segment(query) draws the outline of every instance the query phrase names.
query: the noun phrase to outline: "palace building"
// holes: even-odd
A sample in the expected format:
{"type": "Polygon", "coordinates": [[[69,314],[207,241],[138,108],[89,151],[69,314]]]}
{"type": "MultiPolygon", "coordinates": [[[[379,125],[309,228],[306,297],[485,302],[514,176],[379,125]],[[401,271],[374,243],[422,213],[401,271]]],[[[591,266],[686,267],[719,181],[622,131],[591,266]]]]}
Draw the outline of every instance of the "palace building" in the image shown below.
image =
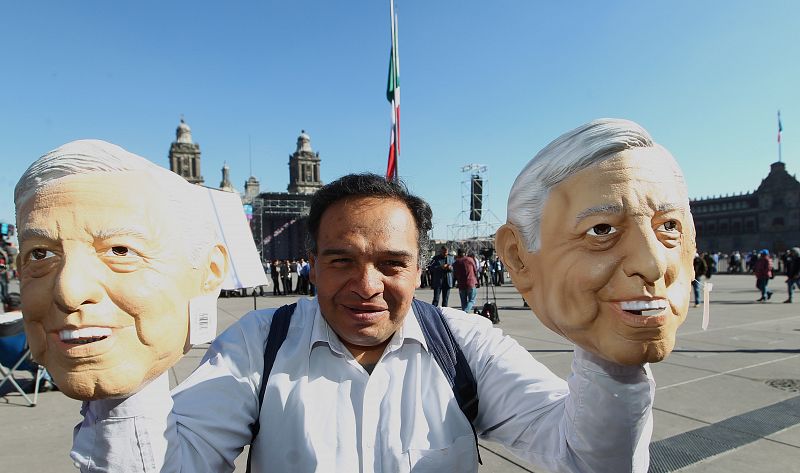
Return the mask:
{"type": "Polygon", "coordinates": [[[776,162],[771,165],[769,174],[763,179],[755,191],[731,195],[691,200],[690,205],[697,232],[697,246],[699,251],[730,253],[736,250],[743,252],[764,248],[778,254],[794,246],[800,246],[800,182],[792,175],[788,173],[784,162],[776,162]]]}

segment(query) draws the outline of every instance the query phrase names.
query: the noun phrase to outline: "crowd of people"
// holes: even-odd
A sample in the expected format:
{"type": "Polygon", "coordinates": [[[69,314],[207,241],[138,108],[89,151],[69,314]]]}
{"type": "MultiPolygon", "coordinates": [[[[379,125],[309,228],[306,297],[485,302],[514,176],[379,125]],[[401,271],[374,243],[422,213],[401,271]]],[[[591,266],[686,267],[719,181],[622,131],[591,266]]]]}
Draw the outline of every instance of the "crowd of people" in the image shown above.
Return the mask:
{"type": "MultiPolygon", "coordinates": [[[[264,272],[271,279],[273,295],[278,296],[284,296],[292,294],[301,295],[315,295],[315,290],[314,285],[310,282],[309,277],[310,266],[308,261],[304,258],[290,260],[286,259],[282,260],[274,259],[270,261],[263,261],[264,272]]],[[[257,288],[261,296],[265,295],[265,291],[263,286],[257,288]]]]}
{"type": "Polygon", "coordinates": [[[787,293],[787,298],[783,303],[792,303],[794,287],[800,287],[800,248],[794,247],[778,255],[767,249],[754,250],[743,255],[740,251],[735,251],[728,255],[717,252],[699,252],[695,254],[694,263],[695,278],[692,283],[695,307],[702,302],[700,295],[701,277],[709,281],[716,272],[723,272],[731,274],[742,273],[752,273],[756,279],[756,287],[760,296],[755,302],[765,302],[771,300],[773,292],[769,287],[769,283],[776,275],[781,274],[786,275],[787,293]]]}
{"type": "MultiPolygon", "coordinates": [[[[501,286],[506,284],[505,269],[501,259],[497,256],[485,251],[477,256],[474,251],[461,248],[455,251],[448,251],[448,246],[441,246],[428,265],[421,268],[420,288],[432,288],[434,294],[432,304],[448,307],[450,288],[458,288],[462,310],[470,312],[474,306],[478,288],[488,285],[501,286]]],[[[297,259],[277,259],[267,260],[262,263],[265,273],[271,282],[273,296],[300,295],[315,295],[315,287],[309,280],[310,263],[304,258],[297,259]]],[[[265,296],[268,290],[263,285],[254,290],[257,295],[265,296]]]]}

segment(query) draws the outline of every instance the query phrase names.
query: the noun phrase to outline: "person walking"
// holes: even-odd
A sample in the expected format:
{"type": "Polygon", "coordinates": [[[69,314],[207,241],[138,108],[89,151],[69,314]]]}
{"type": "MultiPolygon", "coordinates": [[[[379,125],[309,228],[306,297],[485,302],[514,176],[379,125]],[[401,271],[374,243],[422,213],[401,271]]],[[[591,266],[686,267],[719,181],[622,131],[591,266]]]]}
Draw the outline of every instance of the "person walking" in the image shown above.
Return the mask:
{"type": "Polygon", "coordinates": [[[756,287],[761,291],[761,297],[756,302],[763,302],[770,299],[773,293],[767,289],[769,281],[773,276],[772,267],[772,260],[771,260],[768,249],[762,249],[759,253],[759,257],[754,266],[754,273],[756,277],[756,287]]]}
{"type": "Polygon", "coordinates": [[[789,255],[785,263],[787,281],[786,279],[787,286],[788,298],[783,303],[793,303],[793,290],[795,285],[800,286],[800,248],[794,247],[789,250],[789,255]]]}
{"type": "Polygon", "coordinates": [[[477,268],[473,258],[465,255],[464,249],[458,249],[456,259],[453,265],[454,276],[457,282],[458,289],[461,303],[461,310],[465,312],[470,313],[475,302],[477,294],[477,287],[478,282],[477,275],[477,268]]]}

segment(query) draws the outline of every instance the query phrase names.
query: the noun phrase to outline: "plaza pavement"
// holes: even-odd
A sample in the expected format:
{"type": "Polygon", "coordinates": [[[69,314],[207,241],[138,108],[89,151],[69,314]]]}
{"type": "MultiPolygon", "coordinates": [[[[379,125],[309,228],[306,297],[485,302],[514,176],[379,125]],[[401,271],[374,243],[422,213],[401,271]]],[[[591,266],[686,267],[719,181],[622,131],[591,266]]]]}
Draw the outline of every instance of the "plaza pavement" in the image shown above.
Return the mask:
{"type": "MultiPolygon", "coordinates": [[[[758,303],[752,275],[714,275],[710,326],[706,332],[701,329],[701,308],[691,308],[686,322],[680,329],[676,348],[668,360],[651,366],[657,382],[654,419],[651,472],[800,472],[800,298],[793,304],[781,304],[785,297],[784,277],[778,276],[771,284],[775,293],[770,303],[758,303]]],[[[72,428],[79,420],[80,402],[67,398],[58,391],[40,394],[38,406],[29,408],[19,394],[9,393],[0,398],[0,471],[65,473],[75,471],[68,457],[72,428]]],[[[571,345],[545,328],[523,305],[520,297],[510,284],[496,290],[501,319],[500,328],[515,338],[537,358],[560,376],[568,376],[572,354],[571,345]]],[[[513,457],[498,445],[481,441],[482,473],[540,471],[513,457]]],[[[254,298],[232,298],[219,300],[220,331],[253,308],[254,298]]],[[[172,385],[186,378],[201,358],[204,347],[194,349],[170,371],[172,385]]],[[[268,296],[255,299],[258,308],[274,307],[297,298],[268,296]]],[[[419,289],[418,298],[430,301],[430,289],[419,289]]],[[[237,472],[244,471],[244,455],[237,460],[237,472]]],[[[457,292],[452,291],[450,305],[457,305],[457,292]]],[[[485,300],[483,287],[479,294],[479,304],[485,300]]]]}

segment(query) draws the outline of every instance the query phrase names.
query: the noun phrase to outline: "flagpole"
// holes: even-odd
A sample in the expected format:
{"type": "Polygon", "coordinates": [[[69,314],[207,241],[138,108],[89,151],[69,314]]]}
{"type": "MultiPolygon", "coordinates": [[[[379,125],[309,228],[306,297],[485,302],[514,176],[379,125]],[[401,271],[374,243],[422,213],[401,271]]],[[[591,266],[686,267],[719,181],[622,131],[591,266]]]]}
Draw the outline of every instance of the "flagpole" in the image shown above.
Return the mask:
{"type": "Polygon", "coordinates": [[[779,162],[782,162],[782,142],[781,137],[782,127],[780,115],[780,111],[779,109],[777,113],[778,121],[778,144],[779,158],[779,162]]]}

